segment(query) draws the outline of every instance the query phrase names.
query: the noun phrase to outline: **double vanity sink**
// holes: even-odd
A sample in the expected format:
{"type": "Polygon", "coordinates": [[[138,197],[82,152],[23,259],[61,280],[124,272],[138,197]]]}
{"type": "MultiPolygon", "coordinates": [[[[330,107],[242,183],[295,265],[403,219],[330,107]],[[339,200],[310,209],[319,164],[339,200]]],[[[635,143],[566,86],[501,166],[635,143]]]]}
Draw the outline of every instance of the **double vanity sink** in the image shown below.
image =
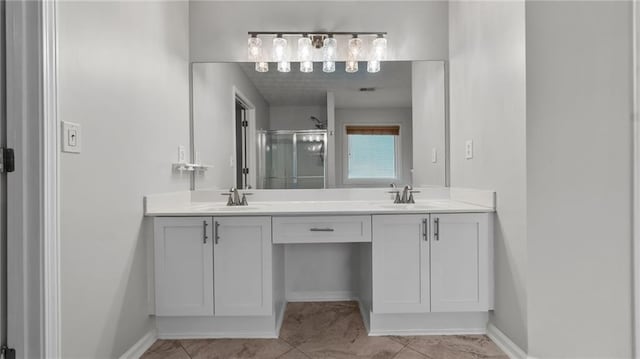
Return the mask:
{"type": "Polygon", "coordinates": [[[427,212],[432,213],[465,213],[472,212],[476,213],[487,212],[494,212],[493,208],[464,202],[444,199],[440,200],[422,200],[412,204],[394,203],[390,201],[271,201],[253,201],[246,205],[230,206],[223,202],[194,202],[178,204],[174,206],[147,210],[146,216],[184,216],[210,214],[215,215],[238,215],[307,214],[341,213],[352,214],[394,214],[427,212]]]}
{"type": "Polygon", "coordinates": [[[483,333],[493,304],[493,232],[494,192],[422,189],[428,195],[416,199],[416,203],[393,203],[381,189],[362,190],[300,190],[287,192],[287,198],[276,190],[256,191],[248,205],[230,207],[220,200],[220,191],[181,193],[147,196],[145,212],[154,222],[153,255],[150,259],[154,274],[150,279],[151,314],[155,315],[160,338],[273,337],[278,335],[286,303],[301,298],[290,294],[301,284],[291,283],[291,276],[309,275],[303,286],[313,289],[303,300],[358,300],[365,325],[370,335],[461,334],[483,333]],[[312,259],[328,250],[340,255],[340,251],[348,251],[349,263],[342,263],[337,275],[351,279],[348,293],[326,293],[323,283],[329,281],[312,259]],[[308,257],[295,257],[304,252],[308,257]]]}

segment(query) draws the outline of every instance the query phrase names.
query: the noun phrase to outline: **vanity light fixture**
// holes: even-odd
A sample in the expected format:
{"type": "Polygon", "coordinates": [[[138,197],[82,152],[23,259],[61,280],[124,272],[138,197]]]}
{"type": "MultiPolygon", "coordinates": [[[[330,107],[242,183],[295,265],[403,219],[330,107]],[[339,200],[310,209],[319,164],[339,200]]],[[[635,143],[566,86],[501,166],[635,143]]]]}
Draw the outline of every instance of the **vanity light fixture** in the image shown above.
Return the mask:
{"type": "Polygon", "coordinates": [[[269,68],[269,63],[264,61],[259,61],[255,63],[255,71],[263,73],[268,72],[269,68]]]}
{"type": "Polygon", "coordinates": [[[302,38],[298,39],[298,59],[300,62],[300,71],[304,73],[309,73],[313,71],[312,52],[312,44],[311,39],[305,33],[302,38]]]}
{"type": "Polygon", "coordinates": [[[354,73],[358,71],[358,60],[360,56],[360,52],[362,47],[362,41],[355,33],[352,39],[349,40],[348,45],[348,58],[345,67],[345,71],[348,73],[354,73]]]}
{"type": "Polygon", "coordinates": [[[337,40],[332,36],[334,35],[330,35],[324,39],[323,44],[323,71],[326,73],[331,73],[335,71],[335,61],[337,53],[337,40]]]}
{"type": "Polygon", "coordinates": [[[387,39],[379,35],[372,43],[372,48],[369,60],[367,66],[367,71],[370,73],[376,73],[380,71],[380,62],[386,59],[387,45],[387,39]]]}
{"type": "Polygon", "coordinates": [[[382,61],[386,60],[387,52],[387,45],[386,32],[249,32],[248,47],[248,60],[255,63],[255,71],[260,72],[268,72],[269,68],[268,57],[275,63],[279,72],[291,72],[291,60],[300,62],[300,71],[304,73],[313,72],[313,64],[314,60],[322,63],[323,72],[330,73],[335,72],[335,61],[346,61],[345,71],[349,73],[358,72],[358,61],[367,61],[367,71],[371,73],[379,72],[382,61]],[[285,37],[297,37],[297,58],[290,59],[289,44],[285,37]],[[259,36],[274,36],[271,49],[263,49],[261,40],[259,36]],[[346,51],[339,51],[339,43],[335,36],[348,36],[352,37],[346,43],[346,51]],[[362,40],[361,36],[376,36],[371,42],[362,40]]]}
{"type": "Polygon", "coordinates": [[[262,61],[262,40],[255,35],[252,35],[248,40],[248,57],[249,61],[256,62],[262,61]]]}
{"type": "Polygon", "coordinates": [[[280,33],[276,38],[273,39],[273,50],[272,48],[273,55],[273,59],[277,64],[277,70],[280,72],[290,72],[290,63],[288,57],[288,45],[287,40],[283,38],[280,33]]]}

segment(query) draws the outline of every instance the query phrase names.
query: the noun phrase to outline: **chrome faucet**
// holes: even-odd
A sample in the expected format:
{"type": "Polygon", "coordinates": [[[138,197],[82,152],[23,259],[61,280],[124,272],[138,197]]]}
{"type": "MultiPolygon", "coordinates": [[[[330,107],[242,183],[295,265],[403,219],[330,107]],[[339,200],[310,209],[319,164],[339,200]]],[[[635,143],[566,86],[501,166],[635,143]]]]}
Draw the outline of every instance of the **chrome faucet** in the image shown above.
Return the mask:
{"type": "Polygon", "coordinates": [[[248,205],[248,203],[246,197],[247,195],[251,195],[251,193],[246,193],[246,192],[242,194],[242,198],[240,198],[240,193],[237,188],[233,187],[229,189],[229,192],[223,193],[220,195],[228,195],[229,197],[228,196],[227,206],[244,206],[248,205]]]}
{"type": "Polygon", "coordinates": [[[394,190],[387,193],[394,193],[395,195],[394,203],[397,204],[411,204],[415,203],[413,193],[418,193],[421,191],[417,191],[413,190],[412,186],[408,185],[404,186],[404,187],[402,191],[402,195],[400,195],[400,190],[395,190],[395,186],[394,188],[393,186],[394,190]]]}

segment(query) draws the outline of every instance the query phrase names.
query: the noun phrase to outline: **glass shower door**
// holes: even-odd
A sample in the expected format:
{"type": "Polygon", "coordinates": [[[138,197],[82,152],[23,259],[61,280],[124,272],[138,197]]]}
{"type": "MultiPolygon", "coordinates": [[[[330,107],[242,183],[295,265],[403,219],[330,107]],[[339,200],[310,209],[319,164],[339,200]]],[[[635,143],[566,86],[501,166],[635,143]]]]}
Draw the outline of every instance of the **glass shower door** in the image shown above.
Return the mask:
{"type": "Polygon", "coordinates": [[[326,169],[325,165],[327,136],[326,131],[320,130],[290,131],[286,130],[278,130],[274,131],[264,131],[259,134],[259,157],[261,162],[259,166],[259,186],[266,189],[325,188],[326,169]]]}
{"type": "Polygon", "coordinates": [[[296,175],[297,185],[295,188],[307,189],[320,188],[325,188],[325,169],[326,147],[326,133],[321,133],[317,131],[309,131],[307,132],[299,132],[295,134],[296,166],[296,175]]]}
{"type": "Polygon", "coordinates": [[[294,149],[294,143],[292,134],[288,133],[281,133],[273,132],[267,134],[266,139],[265,148],[266,152],[265,157],[266,161],[265,172],[264,188],[275,189],[281,189],[290,188],[294,180],[294,164],[292,160],[294,149]]]}

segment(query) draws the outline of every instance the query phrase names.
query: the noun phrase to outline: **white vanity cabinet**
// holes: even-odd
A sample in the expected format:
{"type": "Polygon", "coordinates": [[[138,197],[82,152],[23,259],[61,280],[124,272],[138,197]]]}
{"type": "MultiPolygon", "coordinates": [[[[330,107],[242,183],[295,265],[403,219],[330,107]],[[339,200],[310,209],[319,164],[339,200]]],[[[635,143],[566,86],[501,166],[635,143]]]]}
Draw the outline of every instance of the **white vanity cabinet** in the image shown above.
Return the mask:
{"type": "Polygon", "coordinates": [[[212,217],[191,217],[181,218],[157,217],[154,222],[155,282],[155,312],[157,316],[212,316],[214,312],[213,285],[213,254],[212,217]]]}
{"type": "Polygon", "coordinates": [[[238,316],[271,315],[273,311],[272,274],[271,217],[215,217],[214,222],[214,260],[215,316],[238,316]]]}
{"type": "Polygon", "coordinates": [[[161,317],[179,316],[183,317],[196,316],[200,317],[223,316],[254,316],[271,315],[273,311],[272,278],[271,217],[247,217],[156,217],[154,223],[155,295],[155,315],[161,317]]]}
{"type": "Polygon", "coordinates": [[[490,240],[492,225],[490,214],[431,214],[431,239],[430,243],[431,251],[431,312],[463,312],[486,311],[492,308],[490,297],[492,292],[492,246],[490,240]]]}
{"type": "Polygon", "coordinates": [[[373,312],[380,313],[405,313],[428,312],[430,308],[429,260],[428,223],[429,215],[374,215],[372,219],[373,226],[372,255],[372,300],[373,312]]]}
{"type": "Polygon", "coordinates": [[[485,312],[492,309],[493,274],[491,233],[492,229],[492,221],[491,214],[464,213],[460,214],[405,215],[373,215],[372,271],[373,275],[372,307],[373,313],[477,312],[485,312]]]}

